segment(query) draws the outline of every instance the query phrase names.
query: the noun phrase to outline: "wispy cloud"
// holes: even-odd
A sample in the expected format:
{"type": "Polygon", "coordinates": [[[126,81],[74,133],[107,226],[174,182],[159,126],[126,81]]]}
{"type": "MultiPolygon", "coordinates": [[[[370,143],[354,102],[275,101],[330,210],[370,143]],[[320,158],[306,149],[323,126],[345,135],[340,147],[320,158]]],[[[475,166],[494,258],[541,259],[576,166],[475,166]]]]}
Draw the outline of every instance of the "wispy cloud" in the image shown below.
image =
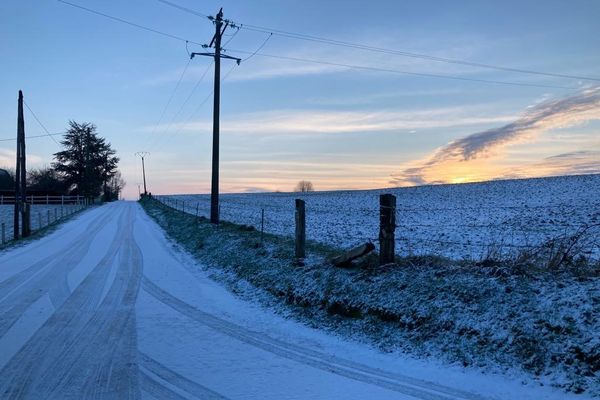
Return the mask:
{"type": "Polygon", "coordinates": [[[547,157],[541,161],[533,163],[529,165],[511,168],[506,171],[504,175],[507,177],[523,178],[532,176],[532,172],[537,176],[568,175],[591,174],[600,173],[600,150],[582,150],[578,151],[570,152],[547,157]]]}
{"type": "MultiPolygon", "coordinates": [[[[528,108],[521,117],[515,121],[504,126],[475,133],[454,141],[439,149],[431,157],[406,168],[401,172],[393,175],[392,183],[402,185],[415,185],[431,183],[472,180],[476,180],[487,174],[494,173],[490,165],[483,160],[495,155],[506,146],[529,141],[546,131],[553,129],[569,127],[591,120],[600,119],[600,88],[591,88],[572,96],[556,100],[545,101],[528,108]]],[[[496,167],[495,174],[499,172],[496,167]]]]}
{"type": "MultiPolygon", "coordinates": [[[[293,109],[287,110],[277,110],[242,114],[228,119],[226,124],[222,125],[221,130],[230,133],[267,135],[278,134],[316,134],[385,131],[410,132],[418,129],[439,128],[500,123],[514,119],[513,115],[489,115],[488,109],[478,106],[450,107],[404,111],[389,110],[377,111],[338,111],[304,110],[293,109]]],[[[211,122],[206,120],[186,124],[174,125],[173,129],[185,131],[210,131],[212,127],[211,122]]]]}
{"type": "MultiPolygon", "coordinates": [[[[0,148],[0,168],[14,168],[16,161],[16,152],[13,150],[11,150],[0,148]]],[[[36,167],[41,166],[43,160],[40,156],[33,154],[27,154],[28,165],[32,165],[36,167]]]]}

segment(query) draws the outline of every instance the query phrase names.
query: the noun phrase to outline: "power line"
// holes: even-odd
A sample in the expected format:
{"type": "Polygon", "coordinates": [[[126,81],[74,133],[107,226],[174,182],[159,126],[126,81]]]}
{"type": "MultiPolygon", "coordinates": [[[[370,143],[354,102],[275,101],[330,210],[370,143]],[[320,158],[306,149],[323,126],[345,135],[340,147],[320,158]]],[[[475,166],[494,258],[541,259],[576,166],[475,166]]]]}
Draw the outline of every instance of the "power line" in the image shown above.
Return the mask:
{"type": "Polygon", "coordinates": [[[269,35],[259,47],[251,54],[243,60],[244,62],[255,56],[267,43],[269,41],[273,34],[271,32],[269,35]]]}
{"type": "Polygon", "coordinates": [[[168,100],[163,108],[159,118],[152,132],[152,134],[154,134],[156,130],[160,123],[161,123],[166,111],[171,103],[172,100],[179,87],[188,68],[191,62],[191,58],[190,58],[184,68],[168,100]]]}
{"type": "MultiPolygon", "coordinates": [[[[44,135],[40,135],[26,136],[26,139],[45,138],[49,136],[48,134],[42,134],[44,135]]],[[[15,138],[1,138],[0,141],[1,142],[9,141],[13,141],[17,140],[16,136],[15,138]]],[[[64,135],[64,132],[59,132],[61,133],[51,133],[50,136],[53,136],[64,135]]]]}
{"type": "MultiPolygon", "coordinates": [[[[260,53],[255,54],[264,57],[286,59],[291,61],[315,63],[326,65],[357,69],[409,75],[425,77],[457,80],[484,83],[499,84],[515,86],[535,87],[546,88],[576,90],[580,88],[551,85],[531,84],[520,82],[502,81],[462,77],[456,76],[432,74],[389,69],[365,66],[361,66],[323,61],[306,59],[295,57],[278,56],[260,53]]],[[[116,17],[103,13],[62,0],[56,0],[58,1],[113,20],[127,24],[131,26],[185,42],[196,44],[202,46],[199,42],[193,41],[150,28],[116,17]]],[[[250,51],[234,50],[241,53],[252,54],[250,51]]],[[[157,0],[167,4],[166,0],[157,0]]],[[[588,80],[582,76],[580,79],[588,80]]],[[[266,32],[271,34],[271,31],[266,32]]]]}
{"type": "Polygon", "coordinates": [[[207,15],[185,7],[179,5],[166,0],[156,0],[158,1],[169,6],[173,7],[185,12],[212,20],[212,16],[207,15]]]}
{"type": "MultiPolygon", "coordinates": [[[[170,139],[174,138],[178,134],[190,123],[192,119],[213,95],[215,91],[211,91],[190,115],[187,119],[183,124],[179,126],[178,130],[173,133],[170,137],[170,139]]],[[[237,66],[237,64],[233,64],[227,73],[221,78],[221,82],[224,82],[237,66]]]]}
{"type": "MultiPolygon", "coordinates": [[[[192,119],[207,101],[211,98],[215,91],[211,91],[190,115],[188,119],[171,135],[170,139],[174,138],[178,134],[190,123],[192,119]]],[[[224,82],[230,75],[238,65],[236,62],[221,79],[221,82],[224,82]]],[[[270,39],[271,35],[269,35],[261,45],[257,49],[253,54],[257,53],[261,49],[265,46],[268,40],[270,39]]],[[[252,57],[251,55],[241,61],[246,61],[252,57]]]]}
{"type": "Polygon", "coordinates": [[[332,62],[305,58],[286,56],[268,54],[256,52],[257,53],[235,49],[229,49],[232,51],[260,56],[270,58],[287,60],[300,62],[311,63],[333,66],[355,69],[398,74],[409,75],[433,78],[447,79],[485,83],[508,85],[559,89],[577,90],[579,88],[562,86],[537,84],[521,82],[503,81],[483,79],[462,77],[451,75],[443,75],[427,73],[422,73],[395,69],[391,69],[368,66],[355,65],[336,62],[332,62]]]}
{"type": "Polygon", "coordinates": [[[147,31],[164,36],[170,38],[185,42],[196,44],[201,46],[202,44],[194,41],[188,40],[182,37],[161,31],[151,28],[117,17],[101,12],[79,5],[63,0],[56,0],[62,3],[103,17],[119,22],[147,31]]]}
{"type": "Polygon", "coordinates": [[[33,111],[27,103],[27,102],[24,101],[24,103],[27,108],[31,113],[34,118],[37,122],[42,128],[46,133],[46,135],[52,139],[58,146],[60,146],[59,142],[52,136],[48,130],[41,122],[33,111]]]}
{"type": "MultiPolygon", "coordinates": [[[[212,67],[213,63],[210,63],[204,71],[201,76],[196,83],[189,94],[176,113],[174,114],[166,128],[163,132],[165,134],[169,131],[175,120],[181,113],[201,83],[204,79],[211,67],[212,67]]],[[[152,143],[151,148],[152,148],[160,141],[157,139],[152,143]]]]}
{"type": "MultiPolygon", "coordinates": [[[[424,54],[372,46],[311,35],[264,27],[256,25],[239,23],[239,28],[258,32],[269,33],[283,37],[320,43],[374,52],[401,56],[422,59],[431,61],[463,65],[482,68],[537,75],[562,78],[595,81],[600,81],[600,78],[588,77],[575,75],[555,73],[525,69],[501,66],[442,57],[424,54]]],[[[207,15],[176,4],[165,0],[157,0],[170,6],[197,16],[207,17],[207,15]]]]}
{"type": "Polygon", "coordinates": [[[318,37],[309,35],[299,34],[244,24],[240,24],[240,28],[252,31],[274,34],[283,37],[315,42],[344,47],[374,52],[427,60],[431,61],[455,64],[490,69],[528,74],[571,79],[594,81],[600,81],[600,78],[547,72],[516,68],[495,65],[468,61],[441,57],[390,49],[377,47],[354,43],[318,37]]]}

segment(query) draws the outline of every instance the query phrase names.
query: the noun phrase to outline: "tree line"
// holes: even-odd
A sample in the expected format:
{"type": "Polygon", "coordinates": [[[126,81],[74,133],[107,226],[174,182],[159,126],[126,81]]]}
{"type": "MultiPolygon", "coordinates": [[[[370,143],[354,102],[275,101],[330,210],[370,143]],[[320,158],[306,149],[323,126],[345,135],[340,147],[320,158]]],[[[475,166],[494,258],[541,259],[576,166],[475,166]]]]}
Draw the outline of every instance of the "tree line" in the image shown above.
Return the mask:
{"type": "MultiPolygon", "coordinates": [[[[62,150],[54,154],[54,162],[48,167],[27,170],[27,191],[56,195],[79,195],[89,199],[95,199],[100,197],[105,201],[117,200],[125,184],[120,172],[117,168],[119,160],[115,151],[107,141],[98,134],[97,128],[93,123],[69,121],[69,126],[60,142],[62,150]]],[[[0,191],[14,191],[14,171],[8,168],[5,173],[0,175],[0,191]]]]}

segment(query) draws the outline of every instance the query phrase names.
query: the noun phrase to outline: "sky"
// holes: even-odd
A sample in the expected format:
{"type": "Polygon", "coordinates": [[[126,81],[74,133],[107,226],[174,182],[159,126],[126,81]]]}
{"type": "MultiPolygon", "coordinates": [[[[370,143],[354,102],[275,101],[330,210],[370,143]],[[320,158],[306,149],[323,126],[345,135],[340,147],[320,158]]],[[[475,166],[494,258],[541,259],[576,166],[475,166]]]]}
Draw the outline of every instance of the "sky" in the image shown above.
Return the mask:
{"type": "MultiPolygon", "coordinates": [[[[311,180],[316,190],[374,188],[600,172],[600,2],[594,0],[556,1],[329,1],[303,0],[211,1],[169,0],[200,13],[213,15],[223,6],[224,17],[243,27],[226,29],[224,40],[226,54],[244,59],[238,67],[233,60],[222,60],[221,109],[221,188],[223,192],[291,191],[299,180],[311,180]],[[393,54],[292,38],[249,29],[255,26],[363,45],[395,50],[393,54]],[[576,77],[570,78],[531,74],[404,56],[397,52],[417,53],[427,56],[576,77]]],[[[185,12],[156,0],[68,0],[76,4],[178,37],[174,38],[150,32],[54,0],[0,1],[0,167],[15,167],[17,91],[23,90],[27,104],[50,133],[64,132],[69,120],[93,123],[118,152],[121,170],[126,181],[125,198],[135,198],[142,180],[141,163],[134,153],[145,150],[148,191],[157,194],[210,192],[213,67],[210,57],[189,58],[188,52],[208,51],[197,44],[209,43],[215,28],[207,18],[185,12]]],[[[28,168],[50,165],[60,147],[49,137],[27,139],[28,168]]],[[[25,114],[26,136],[46,134],[28,109],[25,114]]]]}

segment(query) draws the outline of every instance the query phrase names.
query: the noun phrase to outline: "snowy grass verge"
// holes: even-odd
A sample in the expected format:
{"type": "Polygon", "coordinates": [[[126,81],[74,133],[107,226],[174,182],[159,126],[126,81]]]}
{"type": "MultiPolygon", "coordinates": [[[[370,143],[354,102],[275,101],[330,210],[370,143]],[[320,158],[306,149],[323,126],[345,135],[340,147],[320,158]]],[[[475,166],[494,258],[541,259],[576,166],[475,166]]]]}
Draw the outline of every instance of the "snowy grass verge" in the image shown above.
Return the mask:
{"type": "Polygon", "coordinates": [[[291,238],[266,234],[261,245],[260,233],[248,226],[223,223],[217,228],[201,218],[175,211],[155,201],[147,200],[142,203],[147,213],[161,225],[172,239],[180,244],[203,264],[267,292],[284,302],[297,317],[313,325],[327,328],[371,342],[386,351],[403,351],[422,356],[433,356],[454,363],[507,373],[522,370],[541,383],[554,385],[576,393],[585,391],[600,396],[600,339],[597,334],[600,329],[600,281],[597,265],[587,266],[584,273],[568,269],[553,271],[541,268],[530,274],[520,265],[457,262],[439,257],[422,257],[398,258],[398,265],[377,269],[371,259],[352,269],[340,269],[330,266],[325,260],[341,251],[331,246],[312,242],[307,245],[308,257],[302,267],[293,262],[294,244],[291,238]]]}

